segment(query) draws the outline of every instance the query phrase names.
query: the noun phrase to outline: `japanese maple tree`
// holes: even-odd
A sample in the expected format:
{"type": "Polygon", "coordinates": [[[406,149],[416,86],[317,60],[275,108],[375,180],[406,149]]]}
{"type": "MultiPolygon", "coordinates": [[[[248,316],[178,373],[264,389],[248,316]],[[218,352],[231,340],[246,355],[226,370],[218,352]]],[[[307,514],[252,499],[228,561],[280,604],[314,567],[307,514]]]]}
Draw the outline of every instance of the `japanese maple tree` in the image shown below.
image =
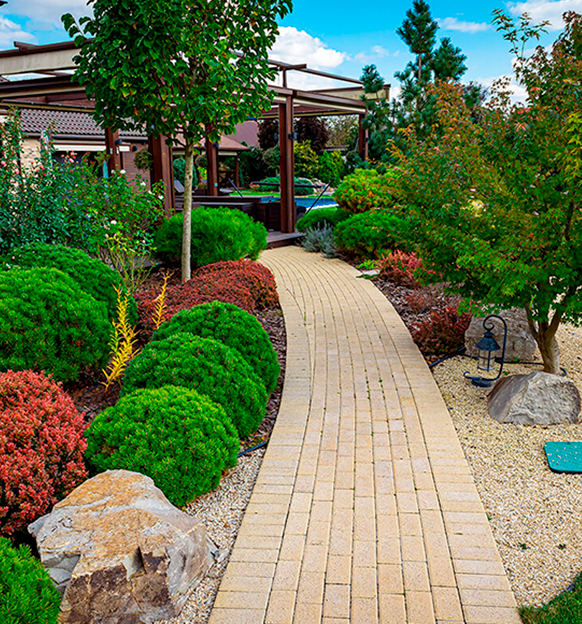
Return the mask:
{"type": "Polygon", "coordinates": [[[142,0],[135,2],[121,0],[88,0],[93,9],[93,16],[81,18],[78,24],[70,14],[63,15],[63,23],[81,50],[74,60],[78,66],[75,76],[95,101],[95,118],[102,125],[117,129],[146,129],[154,135],[164,134],[175,143],[181,133],[185,142],[184,223],[182,259],[182,277],[184,281],[190,278],[190,227],[194,152],[196,144],[207,137],[212,141],[218,141],[223,133],[232,133],[236,125],[270,107],[273,97],[266,81],[274,76],[268,62],[268,53],[278,32],[277,20],[291,11],[291,0],[238,0],[234,2],[219,0],[142,0]]]}
{"type": "Polygon", "coordinates": [[[394,148],[400,164],[399,191],[402,201],[410,207],[418,250],[427,269],[435,271],[431,279],[449,282],[451,288],[480,308],[524,307],[547,372],[558,373],[561,367],[555,334],[561,322],[582,322],[582,121],[580,93],[582,88],[582,17],[572,11],[564,15],[566,27],[550,49],[538,46],[530,57],[524,54],[525,43],[542,32],[542,26],[532,26],[526,16],[519,24],[498,10],[494,21],[509,42],[516,59],[516,77],[527,92],[526,104],[512,104],[506,83],[497,86],[489,103],[480,111],[478,124],[466,107],[461,86],[443,82],[432,89],[437,98],[438,123],[434,133],[422,140],[409,128],[405,149],[394,148]]]}

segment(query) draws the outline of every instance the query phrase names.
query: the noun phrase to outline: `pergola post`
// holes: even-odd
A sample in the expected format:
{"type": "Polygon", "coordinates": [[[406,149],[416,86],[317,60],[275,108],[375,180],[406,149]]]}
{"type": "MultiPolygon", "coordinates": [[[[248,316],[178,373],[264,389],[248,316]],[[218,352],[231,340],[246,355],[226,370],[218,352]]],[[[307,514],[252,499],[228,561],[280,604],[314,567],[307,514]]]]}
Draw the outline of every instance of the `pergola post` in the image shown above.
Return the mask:
{"type": "Polygon", "coordinates": [[[206,138],[205,143],[205,147],[207,159],[207,194],[210,196],[218,196],[219,192],[218,185],[219,181],[218,176],[218,144],[213,142],[206,138]]]}
{"type": "Polygon", "coordinates": [[[149,150],[152,155],[153,163],[151,174],[151,180],[152,184],[162,181],[164,184],[164,210],[167,218],[174,214],[174,185],[173,164],[172,149],[166,142],[164,134],[156,137],[148,136],[149,150]]]}
{"type": "Polygon", "coordinates": [[[293,148],[294,144],[293,111],[293,96],[287,96],[285,103],[279,104],[279,131],[280,153],[281,157],[280,162],[280,183],[281,205],[281,232],[286,233],[293,233],[295,229],[296,214],[294,180],[294,155],[293,148]]]}
{"type": "Polygon", "coordinates": [[[238,152],[235,156],[234,180],[234,182],[237,188],[240,188],[240,172],[239,157],[238,152]]]}
{"type": "Polygon", "coordinates": [[[363,160],[368,160],[368,131],[364,128],[362,123],[365,118],[365,114],[360,114],[358,121],[358,148],[360,156],[363,160]]]}
{"type": "Polygon", "coordinates": [[[107,166],[109,177],[116,170],[121,170],[121,156],[118,143],[119,139],[119,133],[117,130],[113,131],[108,126],[105,130],[105,136],[106,152],[108,157],[107,166]]]}

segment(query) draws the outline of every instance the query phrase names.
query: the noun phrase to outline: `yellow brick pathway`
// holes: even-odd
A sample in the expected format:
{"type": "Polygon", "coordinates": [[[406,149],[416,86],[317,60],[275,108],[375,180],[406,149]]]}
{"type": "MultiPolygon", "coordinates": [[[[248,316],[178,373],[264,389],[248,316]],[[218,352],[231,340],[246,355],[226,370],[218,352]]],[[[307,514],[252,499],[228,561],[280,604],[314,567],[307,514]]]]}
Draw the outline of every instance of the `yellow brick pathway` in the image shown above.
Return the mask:
{"type": "Polygon", "coordinates": [[[208,624],[461,624],[516,624],[521,621],[482,506],[448,411],[428,368],[395,310],[370,282],[356,278],[360,272],[338,260],[327,260],[293,246],[265,252],[260,259],[275,273],[287,328],[287,370],[280,412],[257,481],[208,624]]]}

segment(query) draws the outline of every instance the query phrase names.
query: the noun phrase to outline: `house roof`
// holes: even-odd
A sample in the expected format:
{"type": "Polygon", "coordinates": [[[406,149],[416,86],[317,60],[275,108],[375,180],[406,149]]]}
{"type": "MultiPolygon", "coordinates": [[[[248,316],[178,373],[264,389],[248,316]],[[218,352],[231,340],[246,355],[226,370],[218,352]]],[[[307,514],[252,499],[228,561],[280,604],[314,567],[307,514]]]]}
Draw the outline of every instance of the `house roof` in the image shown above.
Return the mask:
{"type": "MultiPolygon", "coordinates": [[[[91,115],[85,112],[77,112],[39,109],[33,108],[21,108],[22,131],[29,136],[38,136],[52,128],[54,138],[65,137],[87,137],[87,139],[103,139],[104,132],[93,119],[91,115]]],[[[143,137],[144,133],[140,131],[120,131],[121,137],[143,137]]]]}

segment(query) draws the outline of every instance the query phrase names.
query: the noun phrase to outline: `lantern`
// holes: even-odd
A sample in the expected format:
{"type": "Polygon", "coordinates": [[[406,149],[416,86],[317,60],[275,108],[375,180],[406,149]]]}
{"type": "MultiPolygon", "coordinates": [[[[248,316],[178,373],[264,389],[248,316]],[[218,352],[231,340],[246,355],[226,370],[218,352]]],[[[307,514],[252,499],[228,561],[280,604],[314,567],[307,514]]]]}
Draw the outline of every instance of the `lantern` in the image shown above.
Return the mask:
{"type": "Polygon", "coordinates": [[[465,372],[464,377],[470,379],[474,386],[483,387],[490,387],[494,381],[497,381],[501,376],[503,369],[507,338],[507,325],[504,319],[497,315],[487,315],[483,322],[484,333],[480,340],[476,343],[475,347],[478,351],[477,370],[481,372],[481,375],[475,376],[465,372]],[[495,327],[494,319],[500,321],[503,325],[504,332],[503,337],[503,345],[501,348],[495,339],[492,331],[495,327]],[[483,374],[488,375],[494,370],[496,361],[500,363],[498,374],[495,377],[483,376],[483,374]],[[501,350],[501,356],[498,361],[495,354],[501,350]]]}

